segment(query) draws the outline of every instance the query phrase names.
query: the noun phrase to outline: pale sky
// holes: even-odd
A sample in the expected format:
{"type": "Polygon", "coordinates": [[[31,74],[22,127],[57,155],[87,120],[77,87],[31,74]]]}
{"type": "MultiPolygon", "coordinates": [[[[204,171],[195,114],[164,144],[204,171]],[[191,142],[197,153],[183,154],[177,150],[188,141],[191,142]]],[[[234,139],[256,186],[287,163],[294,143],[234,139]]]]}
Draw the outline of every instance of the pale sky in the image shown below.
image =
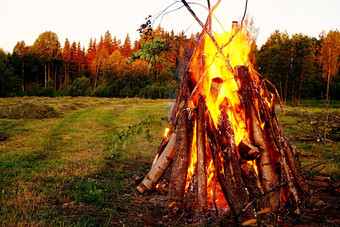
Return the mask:
{"type": "MultiPolygon", "coordinates": [[[[78,41],[87,49],[91,37],[99,40],[101,35],[104,35],[107,30],[123,42],[128,33],[132,42],[140,37],[137,30],[141,24],[145,22],[144,18],[148,15],[155,15],[173,3],[177,3],[168,10],[175,9],[184,5],[180,1],[170,0],[97,0],[93,1],[81,0],[0,0],[0,48],[11,53],[16,43],[23,40],[28,45],[32,45],[42,32],[51,31],[56,33],[63,47],[66,36],[70,42],[78,41]]],[[[332,29],[340,29],[340,0],[249,0],[247,14],[254,18],[254,24],[259,30],[257,42],[260,47],[277,28],[282,32],[287,31],[290,35],[300,33],[317,38],[323,30],[327,32],[332,29]]],[[[155,20],[154,27],[159,24],[169,31],[173,29],[176,34],[182,30],[186,31],[187,36],[202,30],[186,8],[182,8],[155,20]]],[[[231,21],[240,19],[243,14],[245,0],[222,0],[221,4],[216,11],[216,16],[227,30],[231,27],[231,21]]],[[[206,12],[200,5],[191,5],[202,21],[206,19],[206,12]]],[[[188,2],[197,2],[206,5],[206,0],[188,0],[188,2]]],[[[220,30],[216,23],[214,30],[220,30]]],[[[217,0],[211,0],[212,4],[217,0]]]]}

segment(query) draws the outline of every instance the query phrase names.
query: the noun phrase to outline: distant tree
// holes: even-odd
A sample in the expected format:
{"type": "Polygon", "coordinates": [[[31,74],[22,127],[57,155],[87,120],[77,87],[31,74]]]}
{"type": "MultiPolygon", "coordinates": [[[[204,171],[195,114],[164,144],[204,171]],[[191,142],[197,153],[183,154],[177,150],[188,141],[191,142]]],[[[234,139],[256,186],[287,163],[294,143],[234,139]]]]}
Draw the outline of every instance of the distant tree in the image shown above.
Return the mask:
{"type": "MultiPolygon", "coordinates": [[[[257,63],[260,73],[272,81],[279,89],[281,97],[283,97],[283,102],[286,103],[288,94],[288,87],[290,83],[291,67],[291,63],[292,59],[291,52],[292,44],[287,33],[282,33],[276,30],[268,39],[264,45],[260,48],[258,55],[257,63]]],[[[293,90],[294,85],[292,85],[293,90]]]]}
{"type": "Polygon", "coordinates": [[[303,82],[310,78],[314,72],[315,52],[315,48],[313,40],[309,37],[300,33],[301,34],[296,34],[292,36],[291,41],[292,39],[292,71],[293,75],[292,75],[296,82],[297,86],[295,88],[295,93],[293,90],[292,99],[292,105],[296,104],[295,103],[295,99],[296,97],[300,103],[303,82]]]}
{"type": "Polygon", "coordinates": [[[117,36],[114,36],[113,43],[113,51],[118,50],[120,49],[121,45],[121,40],[117,40],[116,37],[117,36]]]}
{"type": "MultiPolygon", "coordinates": [[[[71,53],[71,48],[70,43],[68,39],[69,38],[66,38],[64,46],[62,52],[62,56],[64,67],[64,81],[65,89],[66,89],[69,83],[69,73],[70,69],[71,53]]],[[[60,81],[59,88],[61,91],[62,87],[62,77],[60,77],[60,81]]]]}
{"type": "Polygon", "coordinates": [[[15,76],[13,72],[13,69],[11,63],[11,55],[0,48],[0,96],[1,96],[5,97],[6,93],[10,93],[20,91],[20,87],[21,81],[20,83],[20,78],[15,76]]]}
{"type": "Polygon", "coordinates": [[[71,64],[72,78],[72,82],[74,82],[76,78],[77,70],[77,63],[78,59],[76,58],[78,58],[77,49],[77,43],[74,41],[73,40],[71,47],[70,54],[71,58],[70,60],[71,64]]]}
{"type": "Polygon", "coordinates": [[[119,50],[115,50],[109,57],[102,60],[101,68],[100,69],[102,73],[103,77],[103,83],[114,77],[117,77],[122,75],[121,68],[123,67],[121,66],[124,58],[122,54],[121,54],[119,50]]]}
{"type": "Polygon", "coordinates": [[[103,42],[104,42],[104,48],[108,51],[108,55],[112,54],[112,53],[115,49],[114,44],[114,40],[113,42],[112,37],[109,31],[108,30],[105,34],[103,42]]]}
{"type": "Polygon", "coordinates": [[[167,75],[164,70],[167,66],[166,61],[167,63],[167,58],[169,54],[172,50],[172,46],[165,39],[155,38],[152,42],[148,42],[144,44],[138,52],[132,54],[131,58],[131,62],[137,59],[147,60],[149,68],[153,67],[153,65],[156,69],[156,73],[154,75],[154,82],[156,82],[156,80],[160,72],[163,72],[162,73],[166,78],[173,86],[178,87],[171,80],[167,75]]]}
{"type": "Polygon", "coordinates": [[[337,74],[339,70],[340,60],[340,32],[337,30],[330,30],[327,35],[323,32],[320,36],[321,40],[321,47],[318,53],[318,62],[321,67],[322,67],[322,71],[323,75],[327,77],[327,79],[326,100],[329,101],[330,99],[329,91],[330,89],[331,78],[337,74]]]}
{"type": "Polygon", "coordinates": [[[91,84],[94,89],[94,83],[93,77],[94,73],[95,73],[93,68],[92,67],[92,63],[96,56],[97,48],[96,39],[94,40],[93,41],[91,37],[87,51],[86,59],[87,69],[87,70],[89,74],[91,84]]]}
{"type": "Polygon", "coordinates": [[[135,39],[133,47],[132,52],[133,53],[137,52],[140,48],[140,45],[138,41],[136,40],[135,39]]]}
{"type": "Polygon", "coordinates": [[[127,34],[127,35],[124,42],[123,46],[121,48],[122,55],[125,57],[130,57],[132,53],[132,47],[131,42],[129,36],[129,34],[127,34]]]}
{"type": "Polygon", "coordinates": [[[58,58],[61,53],[60,49],[61,49],[60,43],[59,43],[57,34],[51,31],[47,31],[43,33],[39,35],[39,36],[35,41],[32,47],[35,54],[44,61],[45,73],[45,79],[44,83],[46,89],[46,85],[47,81],[51,78],[51,62],[57,58],[58,58]]]}
{"type": "Polygon", "coordinates": [[[90,70],[90,78],[93,89],[96,89],[100,80],[100,71],[103,59],[109,58],[108,57],[108,50],[105,48],[104,41],[103,37],[101,37],[100,41],[96,47],[96,52],[91,62],[90,61],[88,66],[90,70]]]}
{"type": "Polygon", "coordinates": [[[21,86],[23,93],[26,89],[25,88],[25,55],[26,55],[28,50],[27,49],[26,45],[24,41],[20,41],[22,42],[17,42],[13,49],[13,54],[17,54],[19,57],[21,61],[21,71],[22,81],[21,86]]]}
{"type": "Polygon", "coordinates": [[[85,52],[85,48],[81,46],[80,42],[78,42],[77,47],[77,51],[76,56],[77,54],[76,61],[77,68],[78,74],[78,78],[83,77],[85,77],[85,65],[86,59],[85,52]]]}

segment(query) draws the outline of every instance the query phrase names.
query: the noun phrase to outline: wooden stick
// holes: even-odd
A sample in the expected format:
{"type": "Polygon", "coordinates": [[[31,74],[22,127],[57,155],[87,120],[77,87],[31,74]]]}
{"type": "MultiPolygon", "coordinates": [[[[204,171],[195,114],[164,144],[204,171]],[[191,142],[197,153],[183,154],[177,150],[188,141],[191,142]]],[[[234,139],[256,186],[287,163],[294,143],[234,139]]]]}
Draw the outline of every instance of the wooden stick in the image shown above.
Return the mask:
{"type": "Polygon", "coordinates": [[[189,137],[189,133],[190,127],[188,123],[188,113],[186,109],[182,108],[180,112],[178,117],[179,119],[176,132],[176,141],[175,152],[173,160],[171,176],[171,180],[169,186],[169,193],[170,199],[175,200],[179,200],[183,198],[185,191],[187,172],[189,161],[190,141],[189,137]]]}
{"type": "Polygon", "coordinates": [[[197,114],[197,132],[196,136],[197,142],[197,161],[198,183],[198,203],[199,207],[203,208],[207,208],[207,180],[206,163],[205,132],[204,121],[205,123],[205,101],[202,96],[200,96],[198,101],[197,114]]]}
{"type": "Polygon", "coordinates": [[[288,189],[292,194],[296,203],[296,207],[297,207],[295,212],[299,215],[300,214],[299,205],[301,201],[300,202],[299,197],[295,186],[292,181],[292,178],[291,178],[288,165],[287,165],[285,157],[284,152],[281,148],[280,151],[280,159],[282,163],[286,177],[289,183],[288,184],[288,189]]]}
{"type": "Polygon", "coordinates": [[[157,161],[155,165],[153,165],[151,169],[141,183],[137,186],[137,190],[141,193],[143,193],[151,189],[156,185],[163,174],[169,165],[173,158],[174,154],[176,139],[176,134],[172,133],[171,137],[169,141],[169,142],[160,156],[157,161]]]}

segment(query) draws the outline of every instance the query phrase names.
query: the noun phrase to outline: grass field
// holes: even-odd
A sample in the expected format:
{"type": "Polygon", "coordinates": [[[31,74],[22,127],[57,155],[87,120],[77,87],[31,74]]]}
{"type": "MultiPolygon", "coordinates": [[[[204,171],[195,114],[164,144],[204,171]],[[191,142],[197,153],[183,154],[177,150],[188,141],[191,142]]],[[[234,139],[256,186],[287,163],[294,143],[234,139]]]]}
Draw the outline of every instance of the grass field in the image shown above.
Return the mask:
{"type": "MultiPolygon", "coordinates": [[[[55,225],[77,226],[106,225],[124,225],[129,226],[138,224],[138,219],[144,212],[144,208],[134,201],[140,196],[135,191],[135,176],[146,174],[149,169],[167,123],[166,119],[171,111],[174,100],[159,100],[98,98],[82,97],[44,98],[30,97],[32,98],[12,98],[0,99],[0,134],[9,137],[4,141],[0,141],[0,222],[3,226],[18,225],[32,225],[36,226],[55,225]],[[126,138],[123,144],[114,143],[116,137],[129,130],[129,126],[137,125],[139,121],[146,122],[148,118],[151,122],[143,130],[149,129],[152,140],[151,144],[145,137],[146,133],[142,133],[138,136],[126,138]]],[[[296,112],[301,110],[291,107],[286,107],[286,116],[280,116],[280,121],[288,135],[302,154],[302,162],[304,166],[323,160],[334,159],[312,172],[314,174],[331,176],[339,180],[340,173],[339,158],[339,143],[302,142],[297,139],[301,133],[306,133],[293,122],[300,120],[296,112]]],[[[321,107],[310,107],[311,114],[316,115],[324,111],[321,107]]],[[[335,114],[339,115],[340,109],[335,109],[335,114]]]]}

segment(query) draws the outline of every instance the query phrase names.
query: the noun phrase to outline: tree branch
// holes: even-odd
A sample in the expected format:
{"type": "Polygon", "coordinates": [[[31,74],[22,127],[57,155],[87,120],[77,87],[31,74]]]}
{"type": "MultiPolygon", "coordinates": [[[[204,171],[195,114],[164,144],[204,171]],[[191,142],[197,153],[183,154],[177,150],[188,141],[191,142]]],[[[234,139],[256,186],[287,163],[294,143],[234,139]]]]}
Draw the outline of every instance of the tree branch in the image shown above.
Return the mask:
{"type": "Polygon", "coordinates": [[[229,40],[228,42],[221,47],[221,49],[223,49],[228,45],[230,44],[233,39],[242,28],[243,26],[243,22],[246,14],[247,8],[248,0],[246,0],[245,9],[244,13],[242,18],[240,27],[238,29],[229,40]]]}
{"type": "Polygon", "coordinates": [[[185,0],[181,0],[185,6],[198,23],[203,29],[205,32],[210,38],[214,44],[218,52],[222,57],[226,64],[229,70],[235,78],[236,78],[234,70],[231,65],[229,60],[224,54],[222,50],[215,39],[212,33],[207,28],[200,20],[188,4],[185,0]]]}

